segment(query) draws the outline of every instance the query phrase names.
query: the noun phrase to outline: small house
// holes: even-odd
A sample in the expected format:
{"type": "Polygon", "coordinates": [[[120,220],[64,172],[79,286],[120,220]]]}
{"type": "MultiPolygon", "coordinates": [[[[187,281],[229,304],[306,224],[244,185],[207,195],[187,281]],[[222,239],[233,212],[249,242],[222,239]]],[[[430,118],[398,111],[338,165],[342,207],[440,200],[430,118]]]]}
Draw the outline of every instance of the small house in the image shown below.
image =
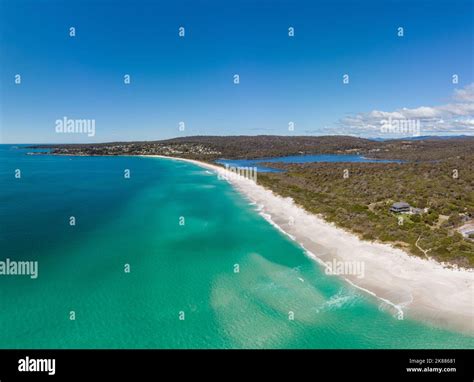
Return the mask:
{"type": "Polygon", "coordinates": [[[390,211],[396,213],[409,213],[411,210],[411,208],[409,204],[405,202],[396,202],[391,206],[390,211]]]}

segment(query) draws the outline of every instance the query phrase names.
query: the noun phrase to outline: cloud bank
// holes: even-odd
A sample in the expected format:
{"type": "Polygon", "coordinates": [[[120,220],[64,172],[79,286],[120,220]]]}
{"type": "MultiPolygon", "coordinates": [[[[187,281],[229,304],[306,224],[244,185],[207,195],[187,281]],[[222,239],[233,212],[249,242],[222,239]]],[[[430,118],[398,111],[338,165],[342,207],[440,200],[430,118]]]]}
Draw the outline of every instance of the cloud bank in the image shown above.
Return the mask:
{"type": "Polygon", "coordinates": [[[337,130],[341,134],[375,137],[385,137],[419,135],[474,135],[474,82],[462,88],[454,90],[450,103],[437,106],[423,106],[416,108],[403,108],[392,111],[386,111],[374,110],[370,112],[354,114],[341,119],[337,125],[337,130]]]}

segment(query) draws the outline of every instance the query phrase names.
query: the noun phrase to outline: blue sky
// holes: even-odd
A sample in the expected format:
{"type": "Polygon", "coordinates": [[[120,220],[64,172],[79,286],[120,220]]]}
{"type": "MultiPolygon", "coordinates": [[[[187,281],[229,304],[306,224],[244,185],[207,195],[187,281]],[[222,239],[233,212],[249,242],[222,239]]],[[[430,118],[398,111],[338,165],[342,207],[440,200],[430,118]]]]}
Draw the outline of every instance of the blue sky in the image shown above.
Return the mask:
{"type": "Polygon", "coordinates": [[[262,134],[307,135],[345,134],[363,136],[380,136],[380,120],[384,118],[407,118],[421,121],[421,135],[474,134],[474,10],[472,1],[260,1],[256,0],[204,1],[104,1],[0,0],[0,97],[1,143],[44,142],[92,142],[122,140],[151,140],[187,135],[251,135],[262,134]],[[95,135],[56,133],[55,120],[63,119],[95,119],[95,135]],[[127,86],[122,79],[125,74],[131,74],[131,83],[127,86]],[[240,85],[233,84],[233,74],[240,74],[240,85]],[[185,38],[178,36],[179,26],[185,26],[185,38]],[[69,37],[69,27],[76,27],[76,37],[69,37]],[[288,37],[289,26],[295,27],[295,37],[288,37]],[[459,75],[459,84],[452,84],[452,74],[459,75]],[[185,132],[178,130],[179,121],[185,121],[185,132]],[[343,84],[343,74],[350,74],[349,84],[343,84]],[[404,27],[404,37],[397,36],[398,27],[404,27]],[[21,84],[15,84],[15,74],[21,74],[21,84]],[[290,121],[295,123],[294,132],[287,129],[290,121]]]}

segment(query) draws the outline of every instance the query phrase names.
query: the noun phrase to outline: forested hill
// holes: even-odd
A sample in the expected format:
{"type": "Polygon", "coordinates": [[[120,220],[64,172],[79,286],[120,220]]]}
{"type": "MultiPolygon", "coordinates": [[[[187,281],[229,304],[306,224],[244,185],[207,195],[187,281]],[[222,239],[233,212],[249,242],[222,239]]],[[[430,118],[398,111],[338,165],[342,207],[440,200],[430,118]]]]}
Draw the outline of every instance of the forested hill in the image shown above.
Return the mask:
{"type": "Polygon", "coordinates": [[[37,145],[33,147],[47,147],[53,149],[53,154],[68,155],[160,155],[177,156],[202,160],[214,160],[220,158],[236,159],[241,158],[261,158],[278,156],[312,154],[359,154],[376,158],[424,161],[452,158],[474,154],[474,137],[458,137],[446,139],[430,137],[419,139],[403,139],[379,141],[347,136],[283,136],[261,135],[259,136],[198,136],[182,137],[158,141],[95,143],[91,144],[45,145],[37,145]]]}

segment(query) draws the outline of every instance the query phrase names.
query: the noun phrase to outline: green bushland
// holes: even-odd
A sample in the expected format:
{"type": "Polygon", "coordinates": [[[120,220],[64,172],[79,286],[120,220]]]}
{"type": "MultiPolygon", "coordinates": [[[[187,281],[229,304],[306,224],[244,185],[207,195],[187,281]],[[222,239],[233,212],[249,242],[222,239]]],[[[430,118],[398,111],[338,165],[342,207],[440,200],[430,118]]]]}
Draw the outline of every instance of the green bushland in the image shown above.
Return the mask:
{"type": "Polygon", "coordinates": [[[285,197],[291,197],[309,212],[320,214],[326,219],[357,234],[364,239],[387,242],[403,248],[415,255],[426,256],[415,244],[419,238],[418,245],[424,250],[429,250],[428,255],[438,260],[472,268],[474,264],[474,242],[463,237],[456,229],[468,219],[474,218],[474,155],[466,155],[441,161],[396,163],[344,163],[270,164],[286,171],[278,173],[258,173],[258,182],[285,197]],[[391,204],[397,201],[404,201],[417,208],[428,208],[428,212],[417,215],[396,214],[389,211],[391,204]],[[347,178],[343,176],[345,169],[350,174],[347,178]],[[452,177],[456,169],[459,177],[452,177]],[[399,224],[400,215],[403,219],[403,224],[399,224]]]}

